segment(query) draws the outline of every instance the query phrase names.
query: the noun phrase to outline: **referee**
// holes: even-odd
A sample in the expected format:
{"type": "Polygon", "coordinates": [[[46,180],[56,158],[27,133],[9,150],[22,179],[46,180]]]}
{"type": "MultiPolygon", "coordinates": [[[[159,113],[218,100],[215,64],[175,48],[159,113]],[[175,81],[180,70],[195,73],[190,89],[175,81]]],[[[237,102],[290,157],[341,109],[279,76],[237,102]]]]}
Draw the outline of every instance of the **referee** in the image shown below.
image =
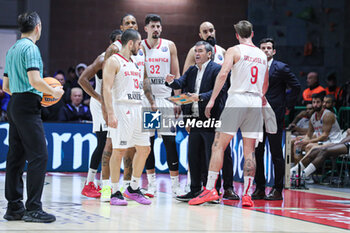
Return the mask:
{"type": "Polygon", "coordinates": [[[21,33],[21,38],[7,51],[5,69],[3,81],[3,90],[12,96],[8,106],[9,134],[9,149],[7,157],[5,188],[5,196],[8,202],[7,210],[4,218],[8,220],[23,220],[27,222],[42,222],[46,223],[56,221],[55,216],[47,213],[42,210],[41,198],[42,194],[48,156],[43,126],[41,119],[41,101],[43,92],[51,95],[56,98],[60,98],[64,92],[60,87],[52,88],[43,81],[43,66],[39,48],[34,44],[40,38],[42,26],[39,16],[36,12],[21,14],[18,18],[18,22],[21,33]],[[27,160],[28,162],[27,177],[27,195],[28,197],[24,208],[23,201],[23,182],[22,178],[24,167],[27,160]]]}

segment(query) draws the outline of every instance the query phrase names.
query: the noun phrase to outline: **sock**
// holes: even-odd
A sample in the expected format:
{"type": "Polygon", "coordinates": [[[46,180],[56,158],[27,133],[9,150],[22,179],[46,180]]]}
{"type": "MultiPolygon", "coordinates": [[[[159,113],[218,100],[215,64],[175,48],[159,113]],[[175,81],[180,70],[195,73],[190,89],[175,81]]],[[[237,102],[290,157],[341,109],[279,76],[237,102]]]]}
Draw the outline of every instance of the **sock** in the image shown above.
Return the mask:
{"type": "Polygon", "coordinates": [[[107,180],[102,180],[102,187],[109,186],[110,186],[110,182],[109,179],[107,180]]]}
{"type": "Polygon", "coordinates": [[[133,190],[137,190],[139,187],[140,178],[139,178],[132,176],[130,184],[130,186],[133,190]]]}
{"type": "Polygon", "coordinates": [[[119,183],[113,183],[111,184],[112,188],[112,194],[117,193],[115,192],[119,191],[119,183]]]}
{"type": "Polygon", "coordinates": [[[87,184],[91,182],[94,182],[94,179],[96,175],[97,171],[97,170],[89,168],[87,178],[86,184],[87,182],[87,184]]]}
{"type": "Polygon", "coordinates": [[[171,180],[172,187],[176,187],[175,188],[179,185],[179,176],[170,176],[171,180]]]}
{"type": "Polygon", "coordinates": [[[188,169],[187,176],[187,185],[189,185],[190,187],[191,181],[190,172],[188,169]]]}
{"type": "Polygon", "coordinates": [[[129,185],[130,187],[131,180],[123,180],[123,188],[126,189],[129,185]]]}
{"type": "Polygon", "coordinates": [[[251,193],[251,188],[253,184],[254,178],[255,177],[249,176],[244,176],[244,186],[243,195],[249,195],[250,197],[251,193]]]}
{"type": "Polygon", "coordinates": [[[295,171],[297,175],[298,173],[298,167],[300,164],[300,168],[302,172],[305,168],[302,162],[300,161],[299,163],[294,166],[294,167],[290,169],[290,173],[292,174],[294,170],[295,171]]]}
{"type": "Polygon", "coordinates": [[[316,166],[315,168],[314,164],[310,163],[304,170],[305,174],[305,177],[307,177],[311,175],[312,173],[316,171],[316,166]]]}
{"type": "Polygon", "coordinates": [[[210,190],[214,188],[215,186],[216,181],[218,177],[219,172],[209,171],[208,173],[208,177],[206,187],[206,189],[210,190]]]}
{"type": "Polygon", "coordinates": [[[153,184],[157,183],[156,182],[156,174],[154,173],[150,174],[147,174],[148,185],[153,184]]]}

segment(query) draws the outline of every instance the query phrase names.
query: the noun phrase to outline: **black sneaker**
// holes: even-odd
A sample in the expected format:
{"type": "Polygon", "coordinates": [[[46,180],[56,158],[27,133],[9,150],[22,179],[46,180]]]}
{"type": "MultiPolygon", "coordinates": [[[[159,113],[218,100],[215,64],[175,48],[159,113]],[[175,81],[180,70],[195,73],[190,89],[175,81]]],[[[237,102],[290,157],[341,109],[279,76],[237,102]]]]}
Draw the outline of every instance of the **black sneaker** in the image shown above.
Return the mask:
{"type": "Polygon", "coordinates": [[[26,222],[46,223],[50,223],[56,221],[56,217],[54,215],[46,213],[45,211],[41,210],[36,210],[34,211],[26,211],[22,219],[23,220],[26,222]]]}
{"type": "Polygon", "coordinates": [[[20,209],[15,211],[13,210],[7,209],[7,210],[4,216],[2,217],[5,219],[9,221],[11,221],[22,220],[22,216],[23,217],[25,213],[25,209],[23,208],[20,209]]]}
{"type": "Polygon", "coordinates": [[[176,196],[176,200],[180,201],[187,202],[192,199],[196,197],[200,194],[201,194],[202,190],[201,191],[195,192],[193,192],[191,191],[184,195],[182,195],[176,196]]]}
{"type": "Polygon", "coordinates": [[[224,191],[223,199],[232,200],[240,200],[239,196],[234,192],[233,188],[229,187],[231,188],[229,188],[225,190],[224,191]]]}

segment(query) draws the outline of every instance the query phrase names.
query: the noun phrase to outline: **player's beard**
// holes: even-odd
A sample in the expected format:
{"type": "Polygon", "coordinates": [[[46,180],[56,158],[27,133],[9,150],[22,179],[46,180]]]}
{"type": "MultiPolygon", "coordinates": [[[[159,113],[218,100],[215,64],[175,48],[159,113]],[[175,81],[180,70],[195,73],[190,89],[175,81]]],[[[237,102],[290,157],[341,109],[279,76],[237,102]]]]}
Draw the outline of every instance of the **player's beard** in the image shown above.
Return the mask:
{"type": "Polygon", "coordinates": [[[316,112],[320,112],[322,109],[322,105],[319,107],[314,107],[314,111],[316,112]]]}
{"type": "Polygon", "coordinates": [[[135,56],[138,54],[138,51],[136,47],[134,47],[131,51],[132,55],[135,56]]]}
{"type": "Polygon", "coordinates": [[[152,37],[154,39],[158,39],[160,37],[159,34],[153,34],[152,37]]]}
{"type": "Polygon", "coordinates": [[[216,39],[214,37],[210,36],[205,40],[207,42],[214,47],[216,44],[216,39]]]}

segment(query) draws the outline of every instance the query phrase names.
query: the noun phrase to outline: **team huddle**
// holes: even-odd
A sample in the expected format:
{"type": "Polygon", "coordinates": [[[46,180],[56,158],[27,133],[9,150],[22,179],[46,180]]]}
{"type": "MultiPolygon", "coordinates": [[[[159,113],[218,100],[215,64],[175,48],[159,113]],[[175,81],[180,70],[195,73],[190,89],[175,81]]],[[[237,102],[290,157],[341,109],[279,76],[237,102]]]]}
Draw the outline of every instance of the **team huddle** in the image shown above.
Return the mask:
{"type": "MultiPolygon", "coordinates": [[[[99,55],[101,62],[99,68],[103,70],[102,77],[95,72],[97,86],[93,92],[87,81],[82,87],[85,91],[93,97],[91,111],[92,111],[94,132],[108,131],[102,158],[102,185],[101,190],[93,184],[93,178],[96,173],[96,169],[90,169],[82,194],[91,197],[100,197],[101,201],[110,201],[111,205],[127,205],[125,198],[133,200],[146,205],[151,204],[150,199],[144,196],[152,197],[156,196],[156,186],[155,165],[153,148],[155,137],[154,132],[147,132],[143,130],[142,107],[154,110],[171,111],[164,116],[178,118],[181,112],[180,108],[165,99],[175,94],[181,94],[181,88],[177,88],[174,81],[181,79],[176,47],[174,42],[160,37],[162,30],[161,20],[160,16],[153,14],[147,15],[145,19],[145,30],[147,34],[147,39],[142,40],[138,31],[136,19],[133,15],[127,14],[121,19],[121,35],[116,35],[105,53],[99,55]],[[148,188],[144,190],[140,188],[140,179],[145,166],[147,172],[148,188]],[[120,170],[122,159],[124,163],[124,176],[123,186],[119,187],[120,170]]],[[[244,194],[241,201],[244,206],[253,206],[250,195],[255,172],[254,150],[258,142],[262,140],[262,134],[263,120],[261,112],[262,106],[266,104],[264,95],[267,90],[268,80],[267,57],[260,49],[254,46],[251,39],[253,35],[252,26],[248,21],[241,21],[235,25],[236,36],[241,44],[231,48],[226,51],[216,44],[214,26],[208,22],[202,23],[200,29],[205,42],[197,44],[191,48],[187,56],[184,68],[184,73],[200,63],[201,52],[210,55],[210,60],[220,65],[214,87],[208,96],[198,94],[202,83],[196,81],[196,93],[190,95],[193,101],[192,110],[198,114],[198,107],[203,98],[207,98],[208,103],[205,109],[205,116],[209,118],[216,113],[215,104],[219,99],[221,91],[228,96],[225,107],[220,119],[227,124],[217,130],[213,143],[206,188],[200,195],[184,194],[179,186],[178,156],[175,139],[176,131],[172,129],[157,132],[158,137],[162,137],[166,149],[168,166],[171,178],[173,196],[180,199],[190,197],[189,204],[193,205],[219,200],[219,194],[214,187],[223,163],[224,152],[232,138],[240,128],[242,132],[244,147],[244,194]],[[236,108],[245,109],[244,112],[231,110],[236,108]]],[[[88,72],[82,74],[80,80],[92,74],[88,72]]],[[[233,199],[239,199],[238,195],[232,190],[233,199]]],[[[197,74],[204,72],[204,68],[197,74]]]]}

